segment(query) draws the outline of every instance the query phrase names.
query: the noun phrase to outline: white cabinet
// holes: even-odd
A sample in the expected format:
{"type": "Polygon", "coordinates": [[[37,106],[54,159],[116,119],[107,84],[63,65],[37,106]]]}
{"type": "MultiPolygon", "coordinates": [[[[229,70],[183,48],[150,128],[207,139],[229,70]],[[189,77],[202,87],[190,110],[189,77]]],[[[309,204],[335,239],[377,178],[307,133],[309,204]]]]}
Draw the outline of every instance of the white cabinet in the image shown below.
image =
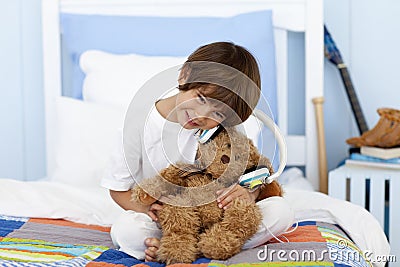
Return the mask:
{"type": "Polygon", "coordinates": [[[329,190],[328,194],[333,197],[349,201],[364,207],[368,209],[372,215],[374,215],[383,228],[388,224],[388,237],[391,247],[391,254],[400,256],[400,189],[400,168],[389,168],[381,164],[375,166],[366,162],[360,162],[360,165],[353,161],[353,164],[347,164],[329,172],[329,190]]]}

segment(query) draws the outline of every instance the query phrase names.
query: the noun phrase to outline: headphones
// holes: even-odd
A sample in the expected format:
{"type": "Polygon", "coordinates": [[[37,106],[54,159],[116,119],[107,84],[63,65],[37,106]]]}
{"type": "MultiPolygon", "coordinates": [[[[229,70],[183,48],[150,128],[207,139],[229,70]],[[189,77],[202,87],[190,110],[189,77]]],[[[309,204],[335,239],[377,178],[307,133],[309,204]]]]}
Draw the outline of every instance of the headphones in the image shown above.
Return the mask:
{"type": "Polygon", "coordinates": [[[251,190],[255,190],[256,189],[263,184],[266,184],[272,182],[272,180],[268,180],[266,179],[270,177],[270,173],[269,170],[267,166],[259,166],[254,170],[246,170],[244,174],[239,177],[238,184],[251,190]]]}
{"type": "Polygon", "coordinates": [[[206,143],[211,140],[215,138],[223,129],[224,128],[219,125],[211,129],[201,131],[201,129],[199,129],[195,132],[195,136],[198,142],[202,144],[206,143]]]}
{"type": "MultiPolygon", "coordinates": [[[[265,166],[259,166],[254,170],[247,170],[251,171],[242,175],[239,179],[238,183],[242,186],[248,188],[252,190],[263,184],[268,184],[279,177],[282,173],[286,165],[287,161],[287,146],[283,136],[280,130],[273,120],[264,113],[257,109],[253,109],[253,115],[263,123],[267,127],[268,127],[273,134],[278,144],[280,156],[279,165],[278,170],[274,174],[270,175],[269,169],[265,166]]],[[[214,128],[207,130],[201,131],[200,129],[196,131],[195,136],[199,143],[203,144],[214,138],[222,131],[223,127],[219,125],[214,128]]]]}

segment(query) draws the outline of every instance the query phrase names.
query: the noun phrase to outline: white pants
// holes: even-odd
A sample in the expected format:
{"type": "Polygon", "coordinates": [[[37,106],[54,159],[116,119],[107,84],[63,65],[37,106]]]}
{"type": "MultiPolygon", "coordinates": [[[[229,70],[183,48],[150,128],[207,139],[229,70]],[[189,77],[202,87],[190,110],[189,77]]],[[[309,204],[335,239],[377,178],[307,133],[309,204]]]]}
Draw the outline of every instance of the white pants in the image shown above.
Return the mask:
{"type": "MultiPolygon", "coordinates": [[[[147,214],[130,211],[124,211],[113,225],[111,229],[111,237],[114,244],[120,250],[138,259],[143,260],[145,257],[145,252],[146,247],[144,243],[145,239],[154,237],[160,239],[162,234],[161,230],[157,225],[147,214]]],[[[284,198],[280,197],[271,197],[258,202],[257,203],[262,212],[263,218],[261,225],[257,233],[244,244],[243,249],[253,248],[266,242],[275,236],[278,236],[287,230],[294,222],[294,213],[284,198]]]]}

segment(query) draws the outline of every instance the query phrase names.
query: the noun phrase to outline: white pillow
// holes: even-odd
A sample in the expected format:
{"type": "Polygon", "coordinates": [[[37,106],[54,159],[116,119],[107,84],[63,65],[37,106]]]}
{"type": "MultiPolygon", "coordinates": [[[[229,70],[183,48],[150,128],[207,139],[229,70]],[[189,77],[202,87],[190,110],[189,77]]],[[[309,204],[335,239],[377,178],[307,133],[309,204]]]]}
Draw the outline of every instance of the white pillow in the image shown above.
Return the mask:
{"type": "Polygon", "coordinates": [[[54,173],[49,175],[49,180],[63,183],[85,187],[100,187],[100,181],[105,173],[106,169],[109,164],[111,152],[113,149],[118,130],[123,127],[124,114],[123,110],[108,106],[86,102],[66,97],[61,97],[57,99],[57,137],[55,145],[56,153],[56,164],[54,173]]]}
{"type": "MultiPolygon", "coordinates": [[[[186,60],[186,57],[145,56],[134,54],[114,54],[96,50],[87,50],[80,56],[80,64],[81,68],[86,75],[83,86],[83,97],[84,101],[115,106],[120,107],[126,110],[134,95],[141,86],[148,80],[158,73],[171,67],[183,64],[186,60]]],[[[252,139],[255,145],[257,145],[260,132],[260,125],[263,125],[252,115],[243,125],[245,129],[247,136],[252,139]]],[[[177,93],[177,90],[172,90],[167,96],[177,93]]]]}
{"type": "Polygon", "coordinates": [[[126,109],[138,89],[147,81],[155,75],[171,67],[183,64],[186,60],[186,57],[147,56],[132,54],[117,55],[97,50],[88,50],[81,55],[80,60],[80,66],[86,76],[83,85],[83,98],[85,101],[105,104],[117,105],[126,109]]]}

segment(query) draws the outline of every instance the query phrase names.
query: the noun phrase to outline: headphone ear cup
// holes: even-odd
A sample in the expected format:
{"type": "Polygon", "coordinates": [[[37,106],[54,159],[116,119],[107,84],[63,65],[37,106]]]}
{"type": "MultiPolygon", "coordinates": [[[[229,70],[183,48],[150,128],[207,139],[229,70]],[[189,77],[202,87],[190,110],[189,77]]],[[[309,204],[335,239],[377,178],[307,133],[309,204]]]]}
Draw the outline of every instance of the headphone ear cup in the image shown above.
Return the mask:
{"type": "Polygon", "coordinates": [[[218,125],[214,128],[212,129],[216,129],[215,130],[208,140],[207,141],[213,140],[223,129],[223,127],[219,125],[218,125]]]}
{"type": "Polygon", "coordinates": [[[211,129],[202,131],[202,133],[200,130],[195,133],[196,137],[199,143],[203,144],[208,142],[209,141],[214,139],[223,129],[224,128],[220,125],[217,125],[217,126],[211,129]]]}

